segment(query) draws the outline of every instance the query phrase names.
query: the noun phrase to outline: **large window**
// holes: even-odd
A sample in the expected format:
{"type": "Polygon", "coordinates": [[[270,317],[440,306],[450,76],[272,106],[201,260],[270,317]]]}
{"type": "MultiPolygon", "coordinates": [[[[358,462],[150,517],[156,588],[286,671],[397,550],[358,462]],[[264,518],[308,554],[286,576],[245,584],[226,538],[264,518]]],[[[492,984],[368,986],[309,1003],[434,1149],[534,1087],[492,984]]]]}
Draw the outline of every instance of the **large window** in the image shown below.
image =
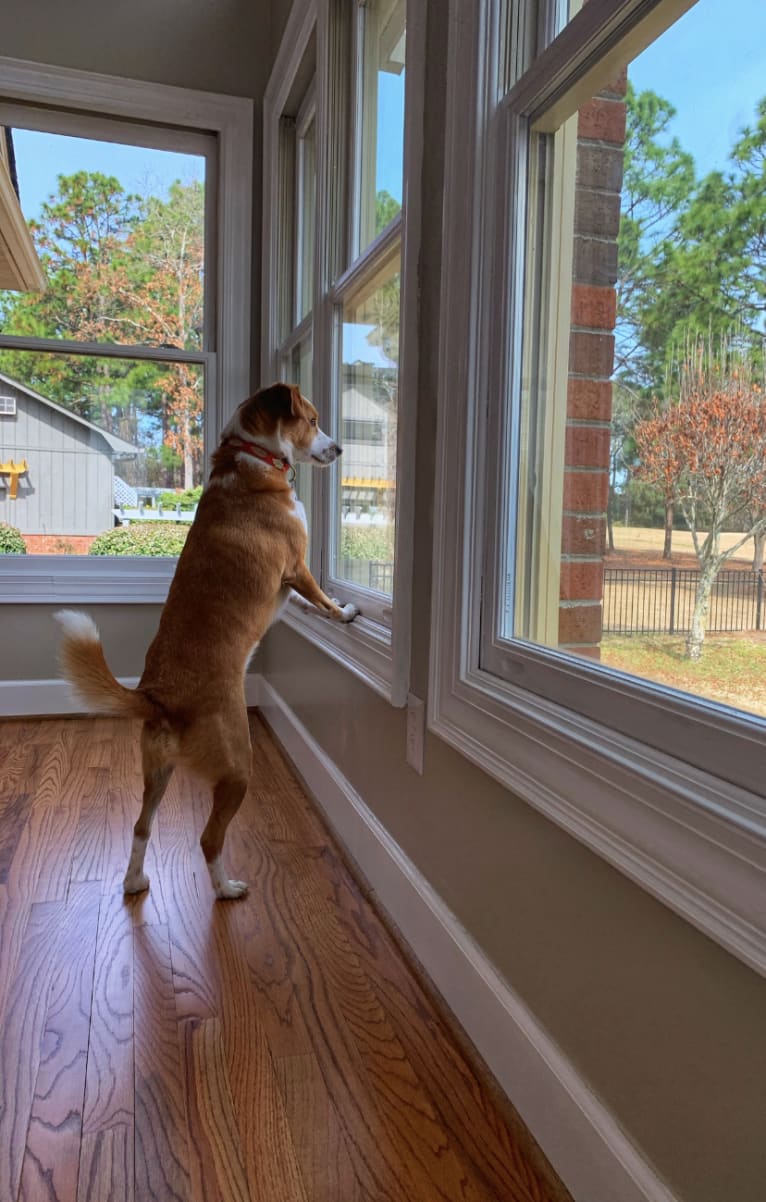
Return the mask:
{"type": "Polygon", "coordinates": [[[741,881],[741,856],[763,858],[759,840],[745,853],[739,836],[763,827],[762,753],[766,708],[762,685],[764,478],[764,336],[761,250],[764,145],[763,43],[744,20],[737,46],[722,59],[718,39],[731,20],[718,0],[572,5],[487,0],[467,26],[457,4],[451,8],[446,223],[442,301],[442,390],[456,399],[440,416],[435,538],[457,554],[435,559],[431,727],[614,863],[752,962],[766,963],[764,934],[741,881]]]}
{"type": "MultiPolygon", "coordinates": [[[[329,472],[298,472],[298,494],[310,510],[310,565],[327,593],[357,604],[362,617],[342,632],[324,629],[314,634],[362,671],[377,688],[400,701],[406,696],[407,595],[412,543],[401,532],[402,512],[409,518],[408,488],[400,490],[405,425],[415,422],[413,412],[402,415],[403,343],[405,197],[408,187],[405,118],[406,5],[403,0],[375,0],[316,11],[308,0],[295,6],[266,97],[267,208],[267,258],[264,294],[264,363],[308,387],[325,426],[343,445],[343,456],[329,472]]],[[[312,618],[290,612],[285,619],[307,630],[312,618]]],[[[409,364],[414,363],[414,342],[411,338],[409,364]]]]}
{"type": "MultiPolygon", "coordinates": [[[[249,240],[248,172],[250,117],[246,102],[207,99],[194,93],[70,73],[44,75],[29,64],[8,67],[0,91],[0,125],[11,131],[21,204],[47,277],[42,293],[0,292],[0,391],[11,400],[0,423],[0,522],[19,530],[27,554],[23,563],[0,565],[47,584],[38,590],[41,599],[76,599],[76,579],[90,597],[92,581],[115,572],[100,560],[119,556],[127,579],[132,556],[176,556],[191,523],[219,423],[248,392],[248,285],[243,255],[249,240]]],[[[131,586],[119,593],[104,585],[103,599],[128,599],[131,586]]],[[[14,600],[11,583],[0,585],[2,598],[14,600]]]]}

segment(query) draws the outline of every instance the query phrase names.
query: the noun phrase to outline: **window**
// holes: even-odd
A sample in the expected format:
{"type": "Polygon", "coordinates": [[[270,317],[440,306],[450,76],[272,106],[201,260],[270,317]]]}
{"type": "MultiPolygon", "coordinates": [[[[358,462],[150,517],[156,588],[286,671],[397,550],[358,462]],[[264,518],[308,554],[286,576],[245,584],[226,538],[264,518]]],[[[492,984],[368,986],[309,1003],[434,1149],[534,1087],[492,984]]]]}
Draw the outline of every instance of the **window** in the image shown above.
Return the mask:
{"type": "MultiPolygon", "coordinates": [[[[130,582],[115,589],[108,581],[129,580],[135,564],[116,535],[129,535],[130,546],[149,530],[162,532],[169,557],[176,555],[190,522],[219,424],[248,391],[248,283],[242,254],[250,239],[247,201],[250,115],[246,102],[206,98],[193,93],[75,73],[42,73],[28,63],[4,71],[0,109],[0,123],[13,130],[21,199],[48,276],[43,294],[0,293],[0,376],[2,391],[13,400],[15,420],[0,427],[0,460],[11,465],[13,487],[0,490],[0,519],[20,528],[29,552],[11,580],[0,577],[1,599],[88,600],[97,579],[99,598],[123,601],[132,597],[130,582]],[[111,554],[122,554],[120,564],[107,562],[111,554]],[[229,238],[244,238],[236,252],[229,238]]],[[[173,567],[156,578],[156,600],[163,598],[173,567]]]]}
{"type": "Polygon", "coordinates": [[[13,396],[0,396],[0,416],[16,416],[16,398],[13,396]]]}
{"type": "MultiPolygon", "coordinates": [[[[402,461],[411,445],[415,411],[402,412],[403,380],[416,370],[414,340],[403,346],[404,308],[416,304],[404,248],[406,193],[418,204],[407,174],[405,106],[406,6],[403,0],[370,0],[317,12],[309,0],[294,7],[266,97],[267,217],[264,323],[264,362],[311,385],[323,426],[341,440],[345,453],[329,472],[298,472],[298,494],[310,510],[310,563],[325,592],[358,605],[362,617],[342,631],[312,625],[312,616],[287,612],[285,620],[307,631],[399,705],[406,698],[411,546],[400,525],[411,513],[411,483],[402,481],[402,461]],[[280,327],[274,313],[285,315],[280,327]]],[[[417,255],[417,238],[410,237],[410,259],[417,255]]]]}
{"type": "MultiPolygon", "coordinates": [[[[488,0],[468,26],[452,6],[443,295],[443,386],[457,401],[440,415],[435,545],[457,550],[436,563],[430,726],[540,809],[750,962],[766,963],[763,922],[755,919],[741,876],[741,833],[764,824],[761,752],[766,725],[752,692],[709,688],[679,668],[694,584],[675,573],[675,592],[652,601],[652,622],[676,615],[671,670],[661,673],[629,643],[630,661],[608,629],[607,590],[637,590],[635,583],[610,580],[609,526],[618,550],[626,504],[656,507],[661,545],[665,477],[674,419],[715,409],[726,414],[729,455],[745,468],[731,489],[745,522],[744,491],[761,470],[763,330],[757,236],[746,227],[747,164],[758,174],[763,136],[762,97],[753,95],[753,122],[726,147],[737,118],[717,103],[708,122],[698,122],[711,74],[696,47],[694,20],[716,30],[727,21],[715,0],[690,5],[672,0],[564,7],[488,0]],[[698,153],[723,155],[696,172],[660,91],[664,60],[677,63],[680,43],[702,82],[682,130],[706,129],[698,153]],[[714,811],[723,823],[714,836],[709,825],[714,811]],[[741,411],[740,435],[730,425],[741,411]]],[[[704,574],[704,537],[718,523],[718,550],[725,551],[743,530],[723,530],[700,465],[722,439],[710,415],[694,460],[676,471],[675,511],[698,523],[699,571],[704,574]]],[[[725,613],[724,597],[714,595],[709,620],[758,621],[758,584],[725,613]]]]}

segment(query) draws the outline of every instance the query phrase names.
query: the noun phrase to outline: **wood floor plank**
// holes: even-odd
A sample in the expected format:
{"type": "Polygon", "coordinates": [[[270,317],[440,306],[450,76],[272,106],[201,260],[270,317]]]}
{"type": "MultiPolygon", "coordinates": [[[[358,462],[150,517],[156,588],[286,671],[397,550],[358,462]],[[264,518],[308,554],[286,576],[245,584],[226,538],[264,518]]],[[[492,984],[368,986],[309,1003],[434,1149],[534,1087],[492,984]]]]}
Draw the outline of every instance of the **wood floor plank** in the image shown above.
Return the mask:
{"type": "Polygon", "coordinates": [[[201,866],[194,858],[184,832],[162,827],[162,872],[167,900],[168,924],[176,1009],[178,1020],[210,1018],[217,1014],[220,985],[214,942],[209,933],[212,903],[212,893],[207,882],[202,882],[209,896],[204,900],[199,896],[197,879],[201,866]]]}
{"type": "Polygon", "coordinates": [[[223,1047],[240,1136],[248,1185],[253,1202],[270,1202],[277,1195],[282,1202],[308,1202],[270,1051],[252,999],[248,968],[239,937],[238,906],[214,904],[209,928],[214,944],[220,984],[219,1004],[223,1047]]]}
{"type": "Polygon", "coordinates": [[[135,1202],[134,1177],[134,1135],[132,1123],[118,1123],[111,1127],[84,1135],[82,1141],[78,1182],[77,1202],[135,1202]]]}
{"type": "Polygon", "coordinates": [[[40,1046],[46,1018],[48,992],[53,973],[56,937],[62,921],[63,902],[32,904],[15,972],[8,994],[4,1019],[0,1031],[0,1097],[4,1101],[0,1113],[0,1198],[13,1202],[18,1196],[26,1140],[40,1058],[40,1046]]]}
{"type": "Polygon", "coordinates": [[[181,1060],[167,927],[143,924],[134,930],[134,1017],[133,1030],[135,1065],[135,1172],[137,1197],[172,1202],[186,1202],[189,1197],[189,1151],[181,1060]]]}
{"type": "Polygon", "coordinates": [[[55,966],[49,995],[38,1070],[22,1169],[19,1202],[76,1202],[78,1166],[93,981],[93,969],[100,896],[98,882],[74,886],[63,911],[55,942],[55,966]]]}
{"type": "Polygon", "coordinates": [[[189,1131],[191,1194],[193,1202],[251,1202],[244,1165],[244,1159],[226,1065],[219,1018],[189,1020],[182,1023],[182,1053],[189,1131]]]}
{"type": "Polygon", "coordinates": [[[276,1058],[275,1066],[309,1202],[368,1202],[369,1196],[364,1192],[356,1175],[337,1113],[327,1091],[316,1057],[312,1054],[276,1058]]]}
{"type": "Polygon", "coordinates": [[[106,817],[110,780],[109,768],[101,766],[90,766],[84,786],[78,821],[73,841],[70,876],[70,884],[87,881],[102,881],[104,876],[106,817]]]}
{"type": "Polygon", "coordinates": [[[96,943],[91,1027],[86,1076],[83,1129],[86,1134],[94,1134],[119,1124],[130,1130],[131,1147],[134,1118],[133,973],[133,922],[130,908],[121,893],[102,894],[96,943]]]}

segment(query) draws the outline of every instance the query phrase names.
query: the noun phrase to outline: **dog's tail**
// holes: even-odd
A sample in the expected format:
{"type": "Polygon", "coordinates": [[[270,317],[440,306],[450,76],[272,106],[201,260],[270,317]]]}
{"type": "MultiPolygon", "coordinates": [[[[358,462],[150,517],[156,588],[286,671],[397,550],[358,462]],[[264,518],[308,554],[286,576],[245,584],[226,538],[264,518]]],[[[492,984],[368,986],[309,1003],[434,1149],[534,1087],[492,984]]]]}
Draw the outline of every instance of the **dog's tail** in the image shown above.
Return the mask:
{"type": "Polygon", "coordinates": [[[89,710],[106,714],[146,719],[157,716],[157,707],[139,691],[130,689],[120,684],[109,669],[105,659],[97,626],[87,614],[71,610],[60,610],[54,616],[62,627],[63,635],[59,650],[59,664],[63,675],[70,682],[79,698],[86,704],[89,710]]]}

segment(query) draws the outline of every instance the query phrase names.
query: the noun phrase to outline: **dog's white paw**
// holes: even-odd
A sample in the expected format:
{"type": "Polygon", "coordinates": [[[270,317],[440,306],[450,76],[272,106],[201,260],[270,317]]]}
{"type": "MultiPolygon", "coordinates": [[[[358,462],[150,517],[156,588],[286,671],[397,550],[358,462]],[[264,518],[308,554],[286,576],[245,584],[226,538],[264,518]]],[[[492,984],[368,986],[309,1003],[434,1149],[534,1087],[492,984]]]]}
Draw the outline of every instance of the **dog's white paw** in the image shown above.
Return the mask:
{"type": "Polygon", "coordinates": [[[354,620],[355,617],[359,615],[360,611],[358,607],[351,603],[343,604],[338,599],[333,599],[333,603],[340,609],[342,615],[339,620],[344,623],[348,623],[354,620]]]}
{"type": "Polygon", "coordinates": [[[235,899],[244,896],[248,890],[248,883],[237,880],[230,880],[225,873],[220,857],[207,864],[214,892],[219,899],[235,899]]]}
{"type": "Polygon", "coordinates": [[[248,891],[249,887],[246,882],[235,880],[225,880],[220,882],[216,889],[216,895],[218,899],[235,899],[243,897],[248,891]]]}
{"type": "Polygon", "coordinates": [[[131,874],[126,875],[123,882],[123,892],[127,895],[133,895],[143,892],[149,888],[149,877],[143,872],[131,874]]]}

